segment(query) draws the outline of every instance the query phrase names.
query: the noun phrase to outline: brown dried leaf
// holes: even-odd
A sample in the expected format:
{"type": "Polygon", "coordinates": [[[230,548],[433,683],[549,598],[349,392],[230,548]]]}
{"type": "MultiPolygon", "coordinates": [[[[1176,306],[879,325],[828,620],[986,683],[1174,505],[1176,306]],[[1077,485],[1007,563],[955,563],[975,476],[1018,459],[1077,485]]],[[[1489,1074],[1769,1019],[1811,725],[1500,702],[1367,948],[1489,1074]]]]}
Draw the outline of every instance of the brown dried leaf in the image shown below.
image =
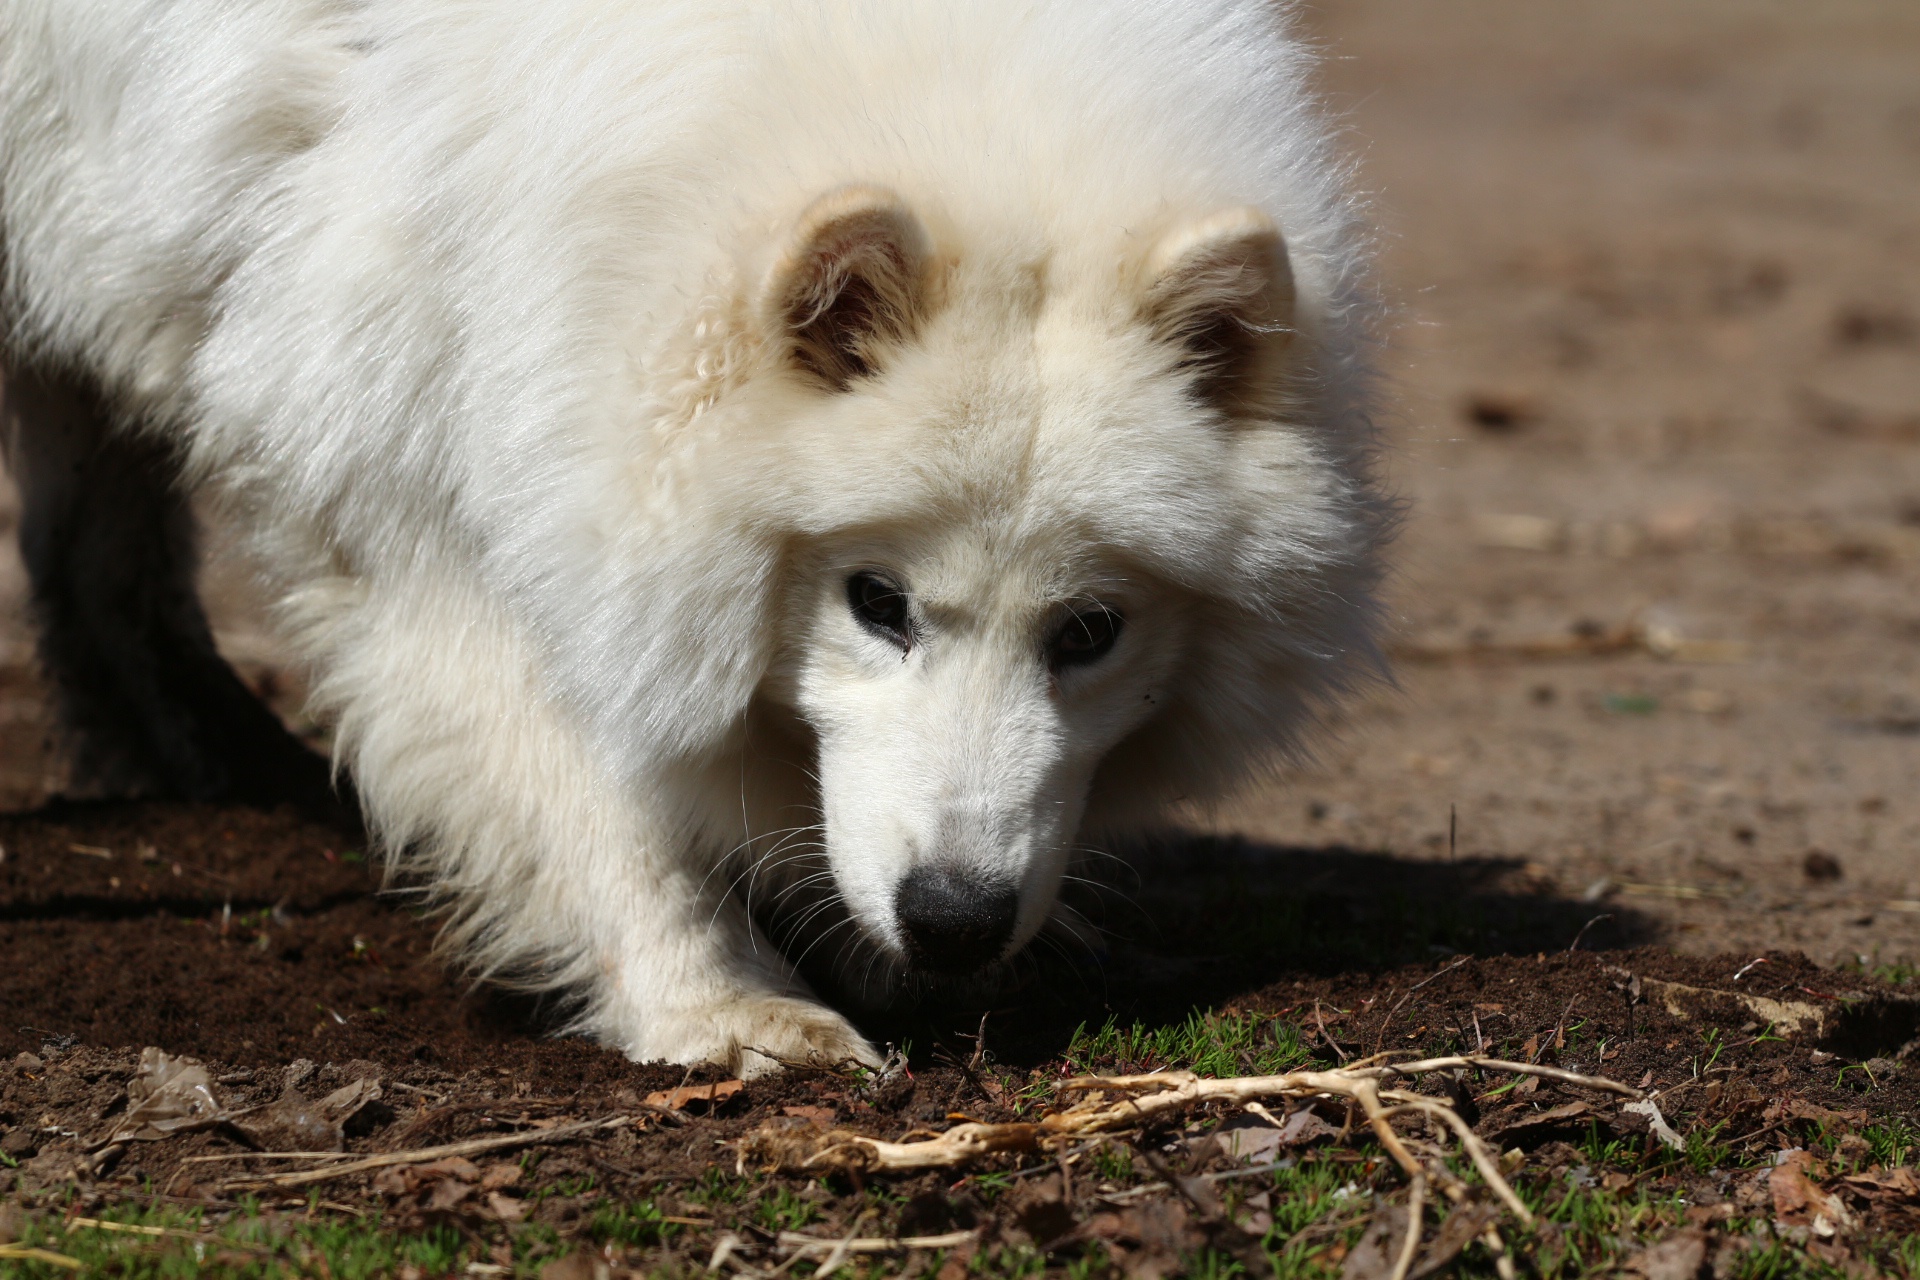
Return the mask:
{"type": "Polygon", "coordinates": [[[276,1103],[229,1116],[231,1125],[258,1148],[269,1151],[343,1151],[345,1147],[345,1124],[362,1109],[383,1096],[376,1080],[361,1078],[316,1101],[310,1101],[295,1088],[288,1088],[276,1103]]]}
{"type": "Polygon", "coordinates": [[[1851,1175],[1841,1179],[1847,1186],[1871,1197],[1879,1197],[1920,1205],[1920,1178],[1911,1167],[1900,1167],[1896,1169],[1851,1175]]]}
{"type": "Polygon", "coordinates": [[[494,1216],[507,1223],[516,1223],[524,1219],[529,1209],[525,1202],[494,1191],[486,1194],[486,1203],[494,1216]]]}
{"type": "Polygon", "coordinates": [[[1464,1248],[1498,1220],[1499,1211],[1492,1205],[1468,1203],[1457,1206],[1442,1224],[1434,1238],[1409,1274],[1408,1280],[1421,1280],[1440,1271],[1451,1263],[1464,1248]]]}
{"type": "Polygon", "coordinates": [[[105,1142],[149,1141],[214,1125],[222,1119],[224,1110],[213,1091],[210,1073],[198,1060],[187,1057],[175,1057],[151,1046],[143,1049],[134,1077],[127,1086],[129,1108],[105,1142]]]}
{"type": "Polygon", "coordinates": [[[1343,1262],[1339,1280],[1389,1280],[1407,1230],[1407,1213],[1404,1206],[1386,1203],[1376,1209],[1363,1235],[1343,1262]]]}
{"type": "Polygon", "coordinates": [[[714,1106],[742,1092],[744,1085],[738,1078],[704,1085],[683,1086],[672,1090],[651,1092],[645,1100],[647,1106],[677,1111],[685,1109],[696,1102],[714,1106]]]}
{"type": "Polygon", "coordinates": [[[491,1192],[500,1190],[517,1185],[523,1176],[523,1169],[519,1164],[511,1162],[500,1162],[492,1165],[485,1170],[480,1183],[482,1190],[491,1192]]]}
{"type": "Polygon", "coordinates": [[[1814,1179],[1815,1163],[1811,1153],[1797,1149],[1781,1153],[1779,1162],[1769,1173],[1769,1187],[1776,1219],[1784,1225],[1807,1227],[1816,1237],[1831,1238],[1840,1228],[1852,1225],[1851,1215],[1839,1198],[1824,1191],[1814,1179]]]}
{"type": "Polygon", "coordinates": [[[431,1185],[424,1207],[430,1211],[444,1211],[452,1209],[475,1192],[474,1184],[450,1177],[446,1177],[438,1180],[431,1185]]]}
{"type": "Polygon", "coordinates": [[[1624,1264],[1626,1271],[1645,1280],[1694,1280],[1705,1266],[1707,1254],[1707,1237],[1705,1232],[1696,1228],[1681,1231],[1654,1245],[1639,1251],[1624,1264]]]}

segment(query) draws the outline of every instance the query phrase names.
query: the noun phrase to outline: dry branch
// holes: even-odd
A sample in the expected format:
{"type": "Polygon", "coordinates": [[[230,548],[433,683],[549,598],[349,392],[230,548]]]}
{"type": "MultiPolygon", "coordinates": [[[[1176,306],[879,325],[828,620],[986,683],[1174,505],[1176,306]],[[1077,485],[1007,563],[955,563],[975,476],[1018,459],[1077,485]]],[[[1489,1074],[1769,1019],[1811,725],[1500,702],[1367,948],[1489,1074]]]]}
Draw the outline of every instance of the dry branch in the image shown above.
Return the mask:
{"type": "Polygon", "coordinates": [[[13,1243],[0,1243],[0,1260],[36,1261],[76,1271],[84,1270],[85,1264],[76,1259],[39,1247],[13,1243]]]}
{"type": "Polygon", "coordinates": [[[623,1116],[558,1126],[544,1130],[529,1130],[431,1147],[376,1155],[345,1164],[223,1184],[223,1189],[232,1190],[265,1187],[292,1187],[312,1184],[380,1168],[554,1142],[592,1131],[603,1131],[626,1126],[631,1120],[623,1116]]]}
{"type": "Polygon", "coordinates": [[[931,1236],[825,1239],[783,1230],[778,1237],[779,1246],[801,1255],[841,1251],[845,1253],[879,1253],[918,1249],[935,1249],[954,1248],[973,1242],[980,1234],[978,1228],[931,1236]]]}
{"type": "MultiPolygon", "coordinates": [[[[1613,1080],[1532,1064],[1468,1054],[1397,1063],[1380,1055],[1331,1070],[1307,1070],[1258,1077],[1204,1078],[1188,1071],[1074,1078],[1059,1085],[1062,1092],[1081,1095],[1075,1104],[1034,1121],[999,1124],[964,1122],[923,1141],[889,1142],[846,1130],[820,1130],[797,1124],[771,1122],[743,1139],[738,1148],[739,1164],[813,1173],[836,1169],[857,1172],[908,1171],[961,1166],[995,1153],[1032,1153],[1061,1147],[1075,1138],[1141,1128],[1156,1118],[1215,1101],[1256,1108],[1266,1099],[1313,1100],[1342,1097],[1358,1107],[1381,1146],[1410,1180],[1410,1225],[1393,1264],[1393,1280],[1403,1280],[1416,1269],[1420,1222],[1429,1185],[1464,1209],[1473,1190],[1444,1164],[1444,1148],[1402,1136],[1392,1125],[1399,1116],[1420,1115],[1450,1138],[1471,1161],[1495,1199],[1519,1222],[1530,1225],[1535,1219],[1502,1173],[1498,1160],[1448,1100],[1389,1086],[1426,1073],[1469,1069],[1537,1077],[1639,1100],[1642,1092],[1613,1080]]],[[[1490,1219],[1478,1233],[1503,1280],[1515,1280],[1518,1273],[1503,1237],[1490,1219]]]]}

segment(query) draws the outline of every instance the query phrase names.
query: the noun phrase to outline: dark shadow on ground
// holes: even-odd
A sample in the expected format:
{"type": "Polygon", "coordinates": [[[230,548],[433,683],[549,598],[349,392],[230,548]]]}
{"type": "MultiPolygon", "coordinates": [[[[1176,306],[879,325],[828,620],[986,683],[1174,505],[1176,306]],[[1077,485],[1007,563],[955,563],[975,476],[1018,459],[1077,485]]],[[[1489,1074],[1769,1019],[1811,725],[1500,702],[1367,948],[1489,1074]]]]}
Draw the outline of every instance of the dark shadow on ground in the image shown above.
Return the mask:
{"type": "Polygon", "coordinates": [[[1657,940],[1657,923],[1615,902],[1602,906],[1563,896],[1531,875],[1523,859],[1500,857],[1418,860],[1342,847],[1283,848],[1229,836],[1168,836],[1127,855],[1077,869],[1063,898],[1104,932],[1104,946],[1045,936],[1014,964],[1011,979],[994,997],[947,991],[922,999],[910,1013],[869,1020],[869,1030],[883,1040],[969,1052],[983,1012],[989,1015],[989,1043],[999,1061],[1028,1066],[1060,1054],[1080,1026],[1096,1029],[1107,1021],[1171,1024],[1292,978],[1382,971],[1459,954],[1488,956],[1631,947],[1657,940]]]}
{"type": "MultiPolygon", "coordinates": [[[[539,1052],[538,1039],[564,1027],[568,1003],[512,996],[450,974],[432,951],[438,920],[412,896],[380,892],[379,872],[355,832],[297,815],[224,804],[63,805],[0,819],[0,955],[0,1054],[30,1050],[49,1037],[112,1047],[149,1045],[251,1065],[293,1059],[492,1063],[539,1052]]],[[[1407,963],[1432,964],[1454,953],[1497,955],[1614,948],[1650,941],[1655,926],[1615,904],[1603,908],[1558,896],[1515,859],[1414,860],[1342,848],[1298,849],[1189,834],[1077,869],[1066,899],[1099,927],[1100,943],[1042,938],[993,995],[940,993],[899,1014],[865,1020],[877,1040],[913,1044],[916,1064],[944,1051],[966,1054],[983,1012],[990,1012],[989,1047],[1004,1064],[1030,1064],[1059,1053],[1081,1024],[1171,1024],[1296,979],[1380,975],[1407,963]]]]}

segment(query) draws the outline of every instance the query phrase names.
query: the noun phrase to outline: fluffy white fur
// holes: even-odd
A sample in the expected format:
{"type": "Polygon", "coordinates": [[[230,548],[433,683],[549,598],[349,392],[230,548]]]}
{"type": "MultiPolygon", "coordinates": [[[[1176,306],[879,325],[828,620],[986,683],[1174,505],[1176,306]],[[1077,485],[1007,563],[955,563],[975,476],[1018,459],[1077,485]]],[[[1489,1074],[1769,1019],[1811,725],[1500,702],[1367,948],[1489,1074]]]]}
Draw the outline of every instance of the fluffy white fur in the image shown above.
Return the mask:
{"type": "Polygon", "coordinates": [[[1366,280],[1355,206],[1304,83],[1310,58],[1266,0],[23,0],[0,0],[0,231],[15,352],[87,371],[127,420],[182,442],[191,471],[250,531],[383,843],[443,892],[451,940],[481,973],[579,993],[579,1026],[637,1058],[734,1063],[873,1052],[853,1026],[815,998],[761,928],[871,988],[904,968],[892,894],[909,865],[935,856],[1018,882],[1021,907],[1010,953],[1046,925],[1071,851],[1216,798],[1288,752],[1317,700],[1372,664],[1370,597],[1387,516],[1367,477],[1366,280]],[[851,185],[869,236],[915,271],[900,332],[875,339],[877,372],[834,388],[797,366],[777,291],[809,272],[807,220],[851,185]],[[1181,354],[1181,308],[1245,309],[1236,279],[1276,291],[1259,396],[1209,399],[1181,354]],[[852,619],[844,583],[860,568],[884,569],[911,591],[922,631],[905,654],[852,619]],[[1051,673],[1044,640],[1079,600],[1117,608],[1127,629],[1102,663],[1051,673]],[[1285,240],[1277,263],[1246,260],[1267,219],[1285,240]]]}

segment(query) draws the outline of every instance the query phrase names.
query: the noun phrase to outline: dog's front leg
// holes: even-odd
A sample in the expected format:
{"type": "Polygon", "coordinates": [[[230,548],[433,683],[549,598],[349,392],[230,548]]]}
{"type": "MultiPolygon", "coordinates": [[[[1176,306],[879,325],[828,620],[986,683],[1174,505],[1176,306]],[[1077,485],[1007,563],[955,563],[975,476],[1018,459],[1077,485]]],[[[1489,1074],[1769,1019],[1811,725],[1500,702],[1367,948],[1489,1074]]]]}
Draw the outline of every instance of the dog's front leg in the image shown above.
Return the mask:
{"type": "Polygon", "coordinates": [[[391,589],[314,582],[287,603],[324,677],[319,696],[339,717],[338,744],[378,829],[389,836],[403,871],[432,885],[453,908],[444,942],[477,971],[517,976],[532,986],[575,991],[585,1004],[574,1026],[639,1060],[722,1063],[750,1075],[784,1062],[875,1060],[873,1050],[847,1020],[819,1002],[750,923],[728,879],[687,835],[687,787],[659,771],[623,783],[563,706],[548,695],[522,631],[487,597],[452,572],[417,574],[391,589]]]}
{"type": "Polygon", "coordinates": [[[681,859],[642,856],[643,869],[633,887],[647,899],[622,912],[618,898],[597,893],[587,908],[596,918],[596,964],[585,1024],[599,1040],[620,1046],[634,1059],[724,1063],[743,1076],[761,1074],[787,1063],[879,1063],[873,1048],[845,1017],[822,1004],[750,920],[742,905],[717,880],[692,884],[681,859]]]}

